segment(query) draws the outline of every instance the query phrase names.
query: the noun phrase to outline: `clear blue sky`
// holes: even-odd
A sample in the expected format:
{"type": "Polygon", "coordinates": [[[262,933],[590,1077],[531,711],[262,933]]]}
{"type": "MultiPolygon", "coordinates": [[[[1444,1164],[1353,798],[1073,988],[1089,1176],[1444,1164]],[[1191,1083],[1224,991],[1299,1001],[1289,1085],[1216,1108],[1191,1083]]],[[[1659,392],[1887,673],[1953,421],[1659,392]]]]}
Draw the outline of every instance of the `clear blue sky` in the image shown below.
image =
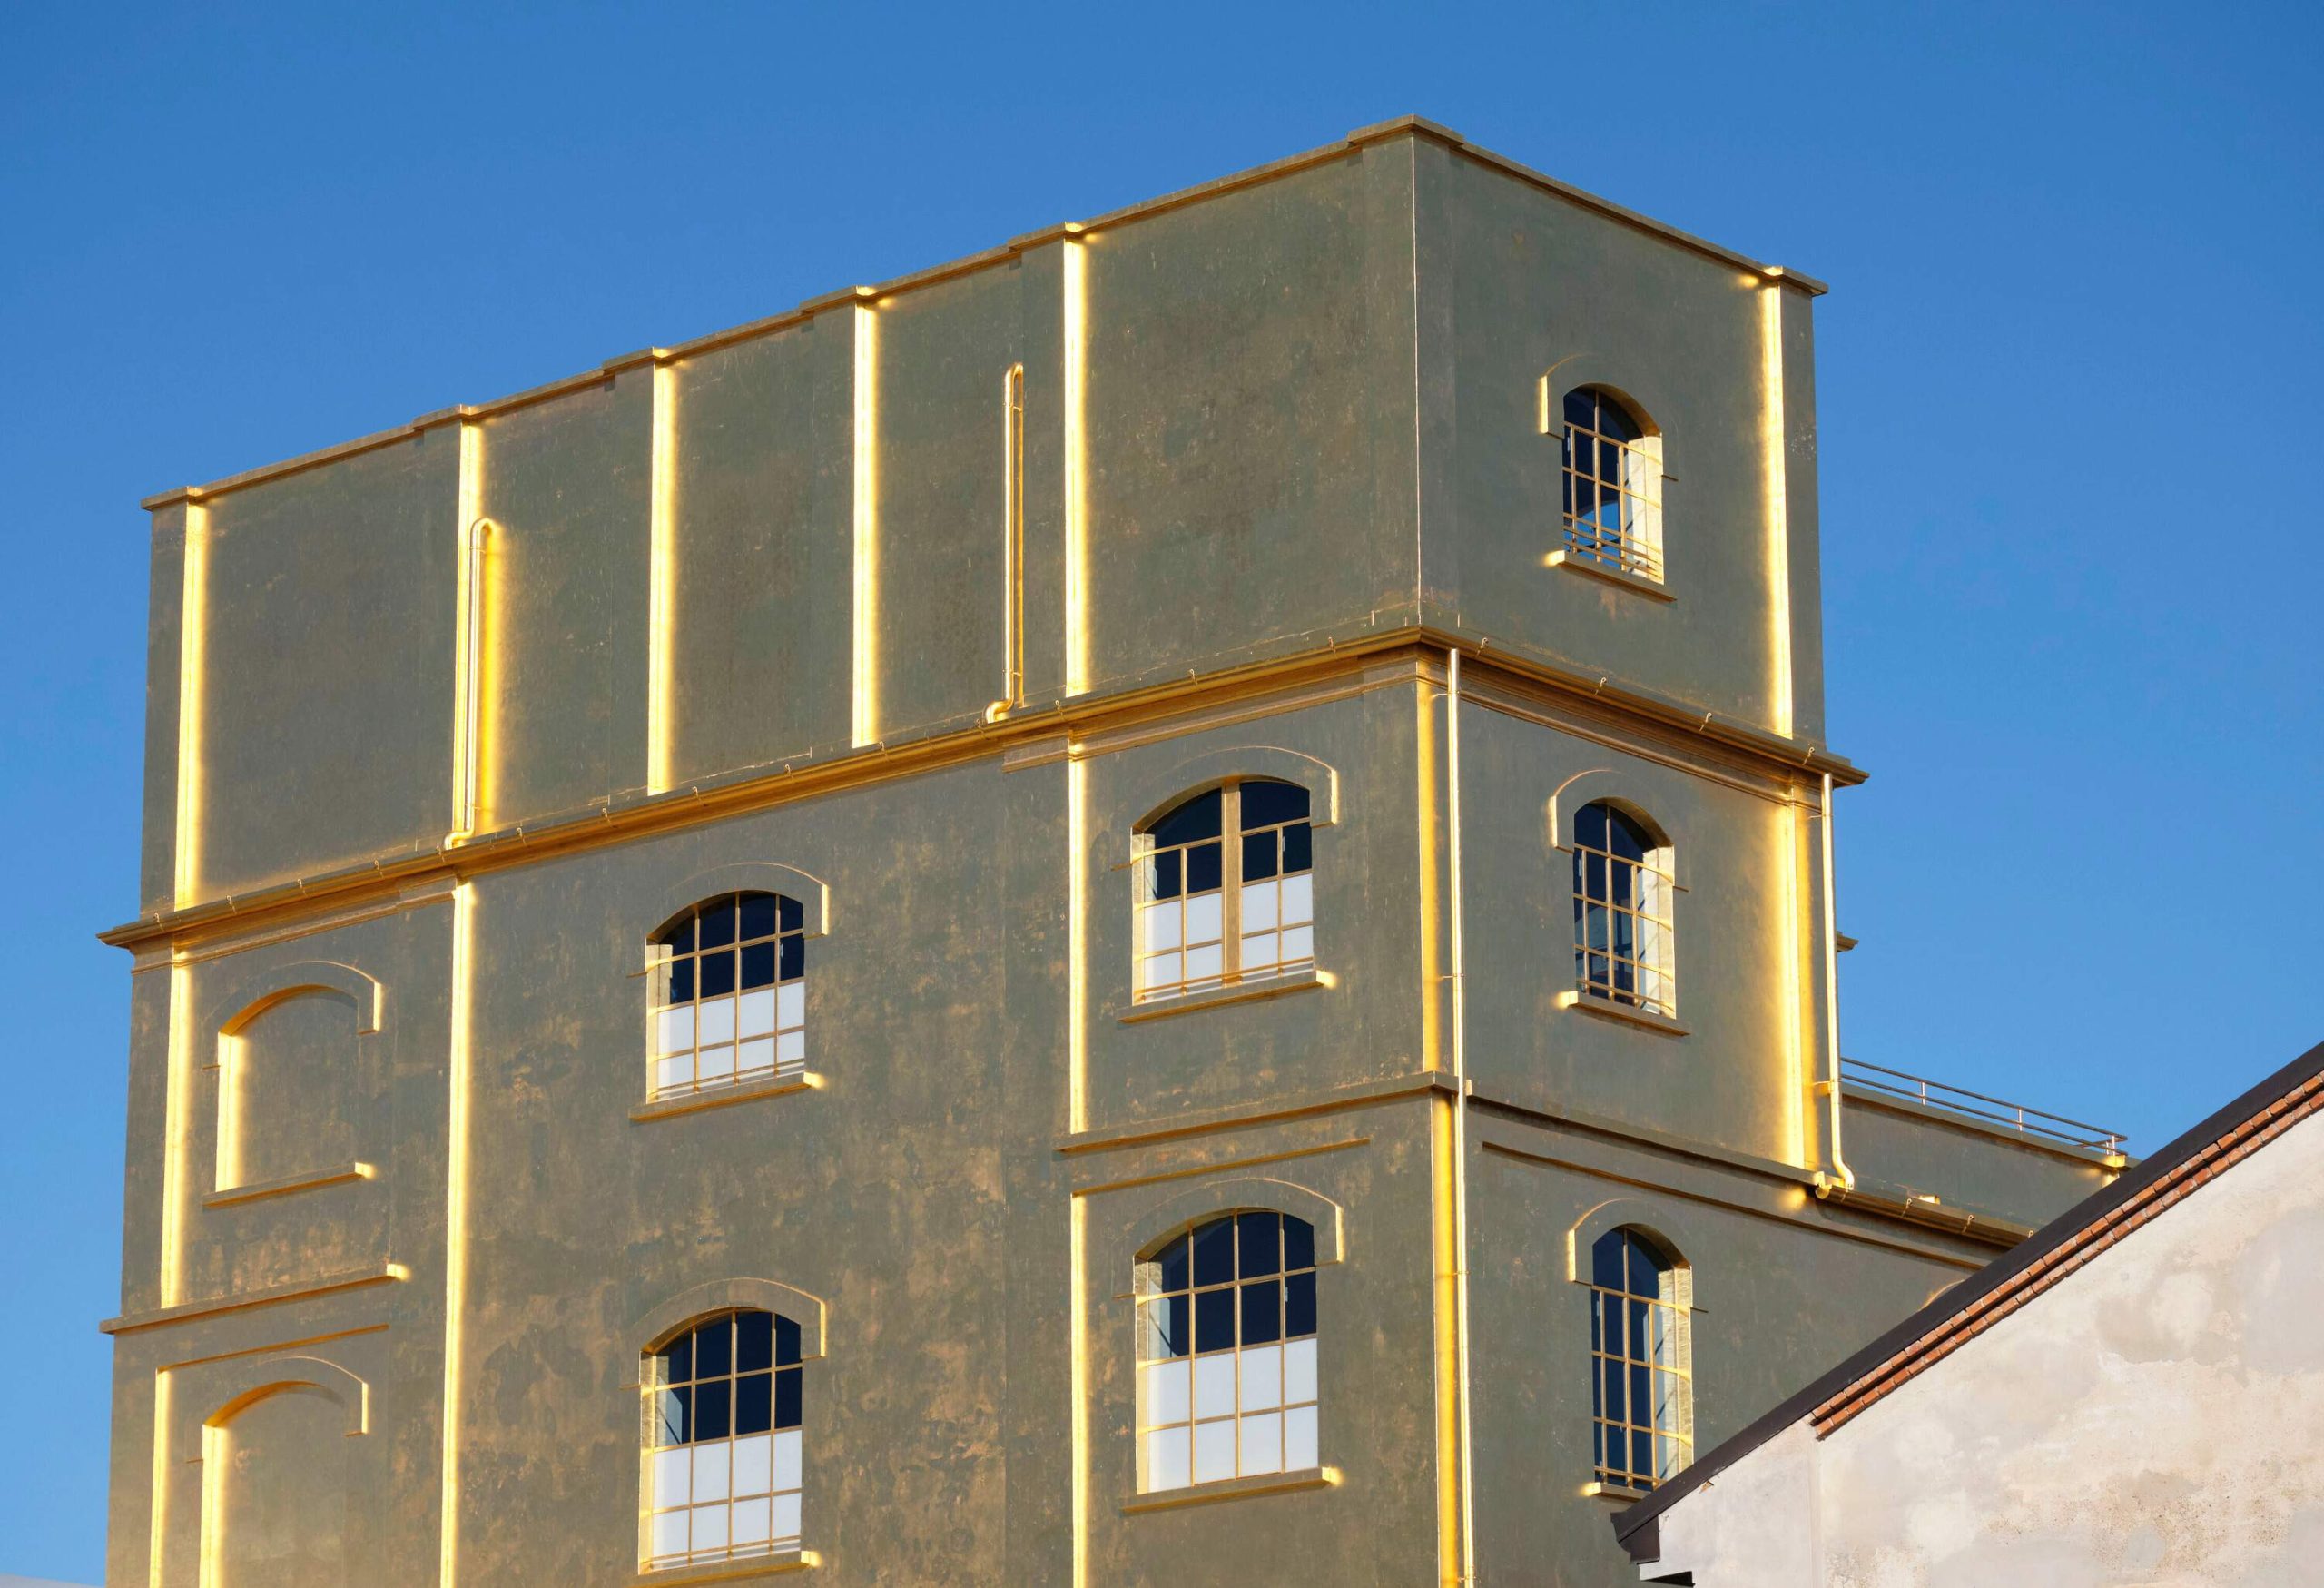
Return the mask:
{"type": "Polygon", "coordinates": [[[1827,641],[1834,744],[1876,774],[1841,807],[1846,1043],[1853,1054],[2125,1127],[2150,1148],[2324,1035],[2319,456],[2324,33],[2309,5],[1697,4],[1648,5],[1158,7],[443,6],[11,6],[0,17],[0,438],[14,595],[0,637],[5,830],[19,834],[5,921],[16,1082],[0,1134],[1,1349],[33,1381],[0,1404],[0,1569],[94,1582],[101,1575],[109,1352],[93,1326],[115,1309],[128,962],[90,935],[133,912],[147,542],[137,498],[508,390],[1311,146],[1406,111],[1657,217],[1834,282],[1818,309],[1827,641]]]}

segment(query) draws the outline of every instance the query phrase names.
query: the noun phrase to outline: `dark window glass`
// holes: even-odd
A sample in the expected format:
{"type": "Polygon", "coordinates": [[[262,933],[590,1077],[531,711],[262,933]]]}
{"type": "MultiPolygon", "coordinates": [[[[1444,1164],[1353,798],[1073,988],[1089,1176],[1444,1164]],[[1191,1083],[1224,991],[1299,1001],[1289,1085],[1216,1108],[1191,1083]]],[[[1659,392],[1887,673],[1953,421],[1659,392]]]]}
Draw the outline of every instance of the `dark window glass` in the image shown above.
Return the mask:
{"type": "Polygon", "coordinates": [[[1246,1346],[1270,1343],[1280,1337],[1282,1315],[1281,1286],[1277,1280],[1268,1279],[1241,1285],[1241,1343],[1246,1346]]]}
{"type": "Polygon", "coordinates": [[[1159,1289],[1163,1292],[1188,1289],[1188,1238],[1183,1236],[1174,1239],[1164,1248],[1157,1258],[1159,1289]]]}
{"type": "Polygon", "coordinates": [[[702,996],[705,999],[714,998],[733,992],[735,989],[735,955],[731,951],[703,955],[699,961],[702,996]]]}
{"type": "Polygon", "coordinates": [[[1238,1271],[1243,1277],[1273,1274],[1279,1271],[1279,1227],[1282,1217],[1273,1212],[1245,1213],[1237,1217],[1238,1271]]]}
{"type": "Polygon", "coordinates": [[[693,1335],[688,1333],[668,1346],[662,1354],[664,1364],[663,1382],[670,1384],[684,1383],[693,1379],[693,1335]]]}
{"type": "Polygon", "coordinates": [[[1297,784],[1270,780],[1247,780],[1239,784],[1242,828],[1247,832],[1308,817],[1310,808],[1309,792],[1297,784]]]}
{"type": "Polygon", "coordinates": [[[1290,1274],[1285,1280],[1285,1334],[1287,1338],[1297,1338],[1315,1334],[1316,1330],[1315,1274],[1312,1270],[1290,1274]]]}
{"type": "Polygon", "coordinates": [[[694,1413],[695,1429],[694,1437],[698,1440],[712,1440],[728,1436],[732,1383],[729,1378],[697,1383],[695,1389],[694,1413]]]}
{"type": "Polygon", "coordinates": [[[776,1374],[774,1425],[777,1429],[797,1428],[802,1425],[802,1369],[792,1368],[776,1374]]]}
{"type": "Polygon", "coordinates": [[[741,986],[746,990],[773,985],[775,979],[775,943],[770,941],[748,945],[741,950],[741,986]]]}
{"type": "Polygon", "coordinates": [[[743,941],[770,937],[775,934],[777,896],[770,893],[748,893],[742,896],[740,902],[740,934],[743,941]]]}
{"type": "Polygon", "coordinates": [[[1284,829],[1282,833],[1283,852],[1282,866],[1285,873],[1296,873],[1312,869],[1312,833],[1309,824],[1300,824],[1284,829]]]}
{"type": "Polygon", "coordinates": [[[667,946],[676,954],[691,953],[695,948],[694,915],[690,914],[676,926],[661,934],[657,941],[667,946]]]}
{"type": "Polygon", "coordinates": [[[1235,1293],[1229,1288],[1196,1292],[1196,1349],[1198,1353],[1227,1348],[1235,1344],[1235,1293]]]}
{"type": "Polygon", "coordinates": [[[692,1387],[680,1387],[661,1392],[657,1398],[658,1418],[657,1443],[667,1445],[689,1443],[693,1439],[691,1414],[692,1387]]]}
{"type": "Polygon", "coordinates": [[[1243,880],[1246,882],[1263,881],[1276,876],[1280,835],[1274,832],[1246,835],[1243,840],[1243,880]]]}
{"type": "Polygon", "coordinates": [[[795,1365],[802,1361],[800,1326],[793,1320],[778,1315],[776,1318],[776,1362],[780,1365],[795,1365]]]}
{"type": "Polygon", "coordinates": [[[690,957],[675,960],[671,964],[666,1001],[674,1005],[691,1001],[694,997],[695,960],[690,957]]]}
{"type": "Polygon", "coordinates": [[[1155,856],[1153,860],[1153,897],[1157,900],[1177,898],[1182,892],[1182,853],[1174,850],[1155,856]]]}
{"type": "Polygon", "coordinates": [[[739,1314],[735,1321],[735,1366],[738,1372],[746,1373],[764,1370],[772,1366],[774,1315],[761,1310],[739,1314]]]}
{"type": "Polygon", "coordinates": [[[1315,1264],[1314,1228],[1304,1220],[1285,1216],[1281,1222],[1284,1243],[1284,1267],[1287,1271],[1313,1267],[1315,1264]]]}
{"type": "Polygon", "coordinates": [[[1156,848],[1169,847],[1221,835],[1222,795],[1219,790],[1213,790],[1181,804],[1152,825],[1149,832],[1156,848]]]}
{"type": "Polygon", "coordinates": [[[734,900],[729,899],[704,908],[699,919],[700,947],[705,950],[729,945],[735,941],[736,912],[734,900]]]}
{"type": "Polygon", "coordinates": [[[1235,1277],[1234,1222],[1232,1218],[1222,1218],[1210,1221],[1196,1228],[1192,1235],[1194,1282],[1197,1287],[1228,1283],[1235,1277]]]}
{"type": "Polygon", "coordinates": [[[1217,843],[1201,845],[1185,852],[1187,862],[1187,886],[1189,893],[1200,893],[1219,889],[1222,882],[1222,849],[1217,843]]]}
{"type": "Polygon", "coordinates": [[[703,1379],[723,1376],[730,1372],[732,1327],[730,1320],[723,1318],[699,1327],[695,1335],[696,1376],[703,1379]]]}
{"type": "Polygon", "coordinates": [[[787,896],[777,895],[781,930],[787,932],[803,931],[803,909],[801,902],[787,896]]]}
{"type": "Polygon", "coordinates": [[[736,1379],[735,1433],[740,1435],[766,1432],[771,1427],[773,1374],[757,1372],[736,1379]]]}
{"type": "Polygon", "coordinates": [[[783,937],[779,942],[780,953],[779,975],[783,981],[796,981],[803,976],[803,938],[796,935],[783,937]]]}

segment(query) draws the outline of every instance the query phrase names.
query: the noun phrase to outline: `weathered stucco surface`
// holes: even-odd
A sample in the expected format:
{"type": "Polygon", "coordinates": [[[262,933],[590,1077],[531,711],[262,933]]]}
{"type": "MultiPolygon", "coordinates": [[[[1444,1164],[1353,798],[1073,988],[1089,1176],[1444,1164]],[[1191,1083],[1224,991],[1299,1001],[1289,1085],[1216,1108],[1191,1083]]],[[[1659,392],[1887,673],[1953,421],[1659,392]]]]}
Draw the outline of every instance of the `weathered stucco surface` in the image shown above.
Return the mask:
{"type": "MultiPolygon", "coordinates": [[[[1697,1439],[1709,1442],[1995,1248],[1815,1195],[1832,1162],[1818,803],[1822,745],[1808,286],[1562,190],[1423,126],[1397,125],[1258,173],[475,409],[449,410],[347,452],[156,500],[143,919],[112,936],[136,956],[110,1580],[113,1584],[625,1585],[639,1580],[640,1355],[684,1298],[757,1284],[807,1298],[825,1336],[806,1367],[806,1543],[823,1582],[908,1584],[1422,1583],[1458,1567],[1461,1376],[1473,1384],[1475,1555],[1484,1582],[1620,1583],[1590,1462],[1588,1310],[1571,1250],[1610,1219],[1650,1225],[1693,1268],[1697,1439]],[[1135,1508],[1131,1262],[1159,1226],[1276,1197],[1327,1209],[1344,1244],[1318,1274],[1323,1481],[1180,1509],[1135,1508]],[[1169,801],[1235,774],[1301,782],[1315,810],[1317,978],[1275,996],[1131,1020],[1132,832],[1169,801]],[[648,1102],[646,938],[706,893],[761,884],[814,901],[805,1007],[811,1085],[676,1112],[648,1102]],[[1558,793],[1585,786],[1636,800],[1677,836],[1679,1031],[1562,1006],[1572,980],[1571,855],[1558,793]],[[1640,392],[1685,462],[1665,525],[1672,602],[1553,567],[1560,464],[1541,393],[1565,365],[1640,392]],[[1467,1151],[1453,1150],[1450,651],[1460,647],[1467,1151]],[[1450,1208],[1471,1188],[1472,1341],[1460,1351],[1450,1208]],[[997,713],[1013,610],[1023,687],[997,713]],[[1022,366],[1021,469],[1003,405],[1022,366]]],[[[1908,1119],[1897,1151],[1948,1197],[2038,1219],[2107,1171],[2096,1158],[1975,1133],[1975,1152],[1923,1151],[1908,1119]]]]}
{"type": "Polygon", "coordinates": [[[2316,1581],[2324,1554],[2324,1115],[2300,1122],[1819,1441],[1804,1421],[1746,1456],[1661,1516],[1660,1562],[1641,1571],[1649,1580],[1690,1569],[1698,1588],[1977,1588],[2003,1583],[2090,1588],[2121,1584],[2273,1585],[2316,1581]]]}

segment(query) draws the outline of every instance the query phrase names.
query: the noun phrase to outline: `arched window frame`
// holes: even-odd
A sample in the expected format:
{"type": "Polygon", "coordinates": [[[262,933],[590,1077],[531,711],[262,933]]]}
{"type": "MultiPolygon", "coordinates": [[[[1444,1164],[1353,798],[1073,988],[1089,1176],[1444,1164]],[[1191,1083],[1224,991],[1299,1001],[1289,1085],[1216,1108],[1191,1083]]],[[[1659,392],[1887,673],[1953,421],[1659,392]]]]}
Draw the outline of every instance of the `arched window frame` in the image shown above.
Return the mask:
{"type": "Polygon", "coordinates": [[[1542,431],[1559,438],[1562,558],[1588,571],[1610,571],[1658,587],[1667,583],[1663,528],[1664,485],[1669,477],[1664,433],[1643,405],[1629,393],[1603,380],[1583,380],[1563,387],[1553,398],[1551,377],[1541,382],[1542,431]],[[1577,512],[1580,497],[1600,501],[1610,491],[1617,519],[1609,526],[1601,510],[1577,512]],[[1625,439],[1596,418],[1610,406],[1639,434],[1625,439]],[[1593,404],[1593,418],[1585,424],[1571,409],[1582,398],[1593,404]]]}
{"type": "MultiPolygon", "coordinates": [[[[663,893],[656,924],[645,937],[642,971],[645,984],[645,1095],[651,1110],[683,1107],[697,1097],[706,1103],[733,1096],[750,1096],[772,1087],[818,1084],[819,1079],[807,1071],[805,945],[830,932],[830,890],[821,880],[802,870],[771,862],[751,861],[728,863],[695,873],[663,893]],[[720,900],[767,893],[776,897],[774,1028],[765,1033],[734,1034],[735,1068],[704,1080],[697,1065],[682,1077],[669,1076],[663,1060],[701,1053],[700,1027],[692,1049],[671,1045],[680,1033],[667,1019],[675,956],[666,939],[684,923],[720,900]],[[770,1064],[752,1067],[741,1064],[740,1042],[764,1038],[773,1048],[770,1064]],[[796,944],[800,975],[794,980],[782,975],[785,942],[796,944]],[[785,983],[796,988],[785,1020],[785,983]],[[786,1053],[783,1033],[797,1033],[786,1053]]],[[[739,1029],[743,1011],[737,998],[734,1020],[739,1029]]]]}
{"type": "Polygon", "coordinates": [[[1609,1491],[1645,1493],[1672,1476],[1692,1460],[1694,1423],[1691,1332],[1694,1295],[1692,1269],[1675,1243],[1649,1225],[1604,1217],[1620,1210],[1603,1208],[1573,1232],[1574,1277],[1587,1291],[1593,1482],[1609,1491]]]}
{"type": "MultiPolygon", "coordinates": [[[[638,1365],[640,1451],[637,1503],[640,1571],[797,1554],[803,1562],[813,1559],[803,1548],[807,1418],[803,1415],[806,1367],[826,1356],[828,1313],[822,1299],[772,1280],[741,1277],[700,1285],[662,1303],[632,1326],[627,1334],[638,1365]],[[676,1341],[721,1318],[762,1314],[777,1320],[770,1332],[778,1344],[770,1365],[770,1421],[766,1463],[767,1537],[738,1544],[732,1538],[734,1454],[727,1455],[729,1532],[725,1542],[696,1551],[690,1529],[684,1554],[666,1547],[674,1542],[665,1531],[657,1537],[657,1518],[721,1503],[693,1492],[694,1455],[687,1456],[687,1491],[682,1503],[670,1504],[671,1452],[708,1450],[714,1442],[699,1440],[666,1445],[658,1442],[659,1396],[672,1386],[663,1380],[664,1356],[676,1341]],[[780,1379],[792,1374],[800,1414],[793,1429],[778,1429],[780,1379]],[[788,1324],[796,1347],[788,1353],[778,1345],[788,1324]],[[787,1456],[780,1454],[783,1432],[796,1433],[787,1456]],[[792,1502],[787,1518],[776,1502],[784,1497],[792,1502]]],[[[727,1445],[757,1435],[734,1433],[730,1420],[727,1445]]],[[[729,1380],[740,1378],[739,1364],[730,1357],[729,1380]]]]}
{"type": "MultiPolygon", "coordinates": [[[[1132,983],[1134,1002],[1144,1003],[1315,972],[1314,834],[1336,818],[1336,774],[1320,764],[1277,750],[1273,755],[1292,764],[1244,769],[1185,787],[1136,823],[1133,831],[1132,983]],[[1157,845],[1156,830],[1184,809],[1216,794],[1219,800],[1218,832],[1170,845],[1157,845]],[[1244,791],[1253,784],[1282,785],[1305,796],[1305,814],[1271,822],[1246,816],[1244,791]],[[1214,843],[1218,848],[1216,889],[1192,889],[1192,853],[1214,843]],[[1176,893],[1163,895],[1162,855],[1182,854],[1176,893]],[[1262,844],[1271,844],[1272,869],[1259,876],[1253,857],[1262,844]],[[1214,891],[1218,901],[1215,923],[1196,910],[1214,891]],[[1196,954],[1206,949],[1216,956],[1197,968],[1196,954]]],[[[1232,751],[1202,758],[1214,764],[1232,751]]]]}
{"type": "Polygon", "coordinates": [[[1676,962],[1677,895],[1681,889],[1678,849],[1668,831],[1634,800],[1575,778],[1552,801],[1552,820],[1561,822],[1560,845],[1571,857],[1568,883],[1572,901],[1575,996],[1590,1003],[1632,1009],[1663,1021],[1675,1022],[1679,1015],[1676,962]],[[1584,843],[1581,830],[1586,815],[1601,809],[1623,820],[1644,838],[1636,859],[1616,853],[1610,842],[1602,845],[1584,843]],[[1627,919],[1633,952],[1626,955],[1614,952],[1616,916],[1627,919]],[[1607,942],[1597,944],[1590,931],[1591,910],[1604,909],[1608,918],[1607,942]],[[1630,965],[1627,987],[1621,967],[1630,965]]]}

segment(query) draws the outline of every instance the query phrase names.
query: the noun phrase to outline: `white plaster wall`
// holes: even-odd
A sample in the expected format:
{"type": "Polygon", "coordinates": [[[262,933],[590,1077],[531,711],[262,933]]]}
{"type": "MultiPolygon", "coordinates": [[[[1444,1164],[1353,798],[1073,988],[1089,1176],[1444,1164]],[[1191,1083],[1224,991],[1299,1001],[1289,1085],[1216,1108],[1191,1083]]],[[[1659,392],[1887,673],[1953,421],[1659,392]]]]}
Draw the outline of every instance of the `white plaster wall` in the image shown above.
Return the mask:
{"type": "Polygon", "coordinates": [[[1663,1517],[1663,1561],[1641,1572],[1648,1579],[1690,1568],[1701,1588],[2112,1588],[2324,1583],[2324,1116],[2311,1117],[1819,1443],[1797,1426],[1752,1453],[1663,1517]]]}

